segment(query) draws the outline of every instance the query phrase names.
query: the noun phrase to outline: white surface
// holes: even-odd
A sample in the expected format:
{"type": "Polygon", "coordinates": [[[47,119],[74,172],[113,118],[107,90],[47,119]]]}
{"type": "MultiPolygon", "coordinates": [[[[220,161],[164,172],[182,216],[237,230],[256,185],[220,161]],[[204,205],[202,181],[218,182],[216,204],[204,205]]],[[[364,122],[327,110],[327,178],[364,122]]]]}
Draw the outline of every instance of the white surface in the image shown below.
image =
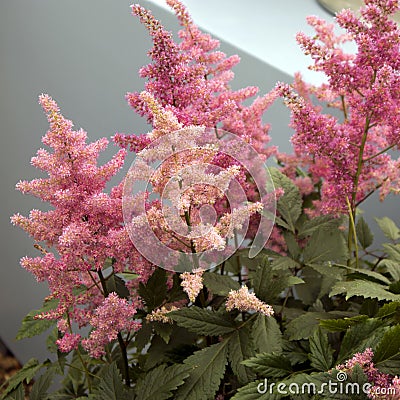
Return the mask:
{"type": "MultiPolygon", "coordinates": [[[[313,30],[306,24],[306,16],[311,15],[316,15],[333,23],[334,18],[314,0],[250,0],[246,2],[242,0],[183,0],[196,24],[210,33],[219,37],[282,71],[292,75],[299,70],[308,82],[318,84],[324,80],[323,74],[308,70],[311,59],[303,54],[294,38],[297,32],[302,31],[308,34],[313,34],[313,30]]],[[[150,0],[160,6],[169,9],[164,0],[150,0]]]]}

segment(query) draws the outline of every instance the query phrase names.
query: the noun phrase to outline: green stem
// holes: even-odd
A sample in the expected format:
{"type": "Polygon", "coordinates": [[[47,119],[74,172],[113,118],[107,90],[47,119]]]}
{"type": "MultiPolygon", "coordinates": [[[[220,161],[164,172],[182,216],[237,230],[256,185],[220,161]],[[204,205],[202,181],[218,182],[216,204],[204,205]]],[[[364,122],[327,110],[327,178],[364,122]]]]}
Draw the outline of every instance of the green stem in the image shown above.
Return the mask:
{"type": "MultiPolygon", "coordinates": [[[[127,355],[126,346],[123,340],[121,333],[119,332],[117,336],[122,356],[123,360],[124,368],[124,377],[126,386],[130,387],[129,365],[127,355]]],[[[101,270],[97,271],[101,283],[102,289],[103,287],[104,296],[107,297],[109,293],[106,285],[106,281],[101,270]]]]}
{"type": "MultiPolygon", "coordinates": [[[[346,197],[349,213],[349,230],[351,229],[354,242],[356,264],[356,266],[357,270],[359,268],[359,264],[358,247],[356,231],[355,224],[355,220],[354,220],[350,202],[348,198],[349,197],[346,197]]],[[[348,243],[349,249],[350,251],[351,249],[351,243],[348,243]]]]}

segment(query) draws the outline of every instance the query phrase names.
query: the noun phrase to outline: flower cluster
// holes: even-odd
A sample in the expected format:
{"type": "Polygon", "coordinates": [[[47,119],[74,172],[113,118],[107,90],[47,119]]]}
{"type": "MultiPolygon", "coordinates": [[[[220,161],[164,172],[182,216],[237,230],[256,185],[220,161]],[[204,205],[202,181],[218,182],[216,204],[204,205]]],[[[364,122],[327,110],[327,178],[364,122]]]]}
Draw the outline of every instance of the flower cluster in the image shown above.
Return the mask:
{"type": "Polygon", "coordinates": [[[274,311],[272,307],[264,302],[257,298],[255,294],[250,292],[247,286],[243,285],[239,290],[230,290],[226,303],[226,310],[230,311],[234,309],[238,309],[240,311],[255,311],[269,317],[273,315],[274,311]]]}
{"type": "MultiPolygon", "coordinates": [[[[113,259],[113,273],[121,272],[129,267],[134,272],[141,274],[141,279],[145,281],[152,271],[148,264],[133,247],[123,223],[122,208],[122,184],[113,188],[110,194],[103,192],[107,182],[122,166],[126,152],[122,149],[105,165],[97,167],[97,159],[99,152],[105,149],[108,143],[105,138],[90,144],[86,144],[87,135],[82,129],[74,132],[72,122],[63,117],[57,105],[52,98],[46,95],[40,95],[40,103],[48,117],[50,129],[43,138],[43,143],[53,149],[53,153],[41,148],[32,159],[32,164],[46,172],[49,177],[18,182],[17,189],[25,193],[31,194],[49,203],[53,208],[47,211],[32,210],[28,218],[17,214],[12,217],[12,222],[21,227],[31,235],[36,242],[41,242],[44,246],[36,245],[43,255],[38,257],[25,257],[20,261],[23,267],[34,274],[38,281],[48,281],[51,298],[58,299],[58,307],[38,317],[75,322],[81,327],[89,324],[96,311],[96,307],[102,303],[104,295],[100,289],[100,279],[98,274],[109,259],[113,259]],[[55,249],[54,254],[42,246],[55,249]]],[[[65,336],[57,342],[61,351],[69,351],[77,346],[80,336],[67,329],[60,329],[65,336]]]]}
{"type": "Polygon", "coordinates": [[[364,352],[355,354],[352,358],[348,360],[343,364],[338,365],[335,369],[341,371],[351,374],[353,368],[357,365],[361,367],[369,382],[373,385],[369,390],[368,397],[371,399],[379,399],[396,400],[400,399],[400,378],[396,376],[391,376],[391,375],[382,373],[374,366],[373,359],[374,354],[371,348],[367,348],[364,352]]]}
{"type": "Polygon", "coordinates": [[[203,287],[203,280],[202,276],[204,271],[200,270],[198,271],[193,271],[193,273],[185,272],[180,275],[182,279],[181,285],[188,296],[189,300],[193,303],[203,287]]]}
{"type": "Polygon", "coordinates": [[[122,331],[128,331],[140,329],[140,324],[132,318],[136,313],[136,309],[133,305],[128,303],[126,299],[119,298],[117,294],[112,292],[105,298],[103,302],[96,310],[90,322],[94,329],[90,334],[88,339],[84,339],[82,342],[83,347],[87,350],[92,357],[97,358],[105,354],[104,346],[108,343],[117,339],[118,334],[122,331]]]}
{"type": "MultiPolygon", "coordinates": [[[[348,33],[336,36],[334,32],[334,26],[316,17],[308,17],[308,23],[316,30],[316,35],[311,38],[302,33],[297,34],[297,40],[306,54],[311,56],[314,61],[313,69],[325,73],[329,82],[319,87],[306,85],[298,74],[292,87],[286,84],[278,84],[277,89],[292,112],[291,126],[296,130],[291,140],[294,148],[295,163],[301,167],[306,167],[311,176],[313,185],[322,180],[321,199],[313,203],[316,209],[325,213],[342,213],[347,211],[346,198],[348,198],[353,209],[371,194],[379,189],[381,200],[391,192],[399,193],[400,185],[398,173],[400,159],[391,156],[388,151],[400,147],[400,80],[399,75],[400,31],[398,25],[389,18],[399,7],[399,1],[368,1],[361,11],[361,19],[348,9],[337,14],[336,21],[348,33]],[[320,105],[313,105],[313,98],[339,110],[343,117],[326,114],[320,105]],[[341,45],[348,40],[354,41],[358,49],[356,54],[345,54],[341,45]]],[[[283,155],[282,162],[289,161],[285,166],[290,170],[290,160],[283,155]]],[[[310,184],[309,180],[304,191],[309,192],[310,184]]],[[[298,182],[303,187],[305,182],[298,182]]]]}

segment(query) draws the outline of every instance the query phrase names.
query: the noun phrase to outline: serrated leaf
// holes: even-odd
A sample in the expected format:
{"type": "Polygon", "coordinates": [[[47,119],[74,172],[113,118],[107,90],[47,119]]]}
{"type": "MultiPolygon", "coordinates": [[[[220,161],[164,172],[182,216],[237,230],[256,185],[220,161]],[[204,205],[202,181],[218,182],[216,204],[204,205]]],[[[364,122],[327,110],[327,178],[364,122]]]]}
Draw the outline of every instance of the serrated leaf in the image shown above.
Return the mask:
{"type": "Polygon", "coordinates": [[[112,292],[117,293],[118,297],[128,299],[130,295],[129,291],[125,284],[125,281],[120,277],[114,274],[112,274],[107,280],[106,284],[107,290],[110,294],[112,292]]]}
{"type": "Polygon", "coordinates": [[[293,233],[289,232],[285,231],[287,232],[283,232],[283,234],[287,248],[289,252],[289,253],[293,259],[298,259],[299,255],[300,255],[301,251],[300,247],[293,233]]]}
{"type": "Polygon", "coordinates": [[[400,237],[400,230],[394,222],[394,221],[387,217],[382,217],[384,218],[375,218],[375,219],[385,236],[392,240],[398,240],[400,237]]]}
{"type": "Polygon", "coordinates": [[[251,329],[251,333],[254,343],[257,352],[264,353],[262,352],[271,353],[273,352],[278,353],[282,353],[282,334],[280,330],[279,326],[275,318],[267,317],[263,314],[259,314],[253,324],[251,329]]]}
{"type": "Polygon", "coordinates": [[[168,345],[173,330],[173,326],[171,324],[158,322],[154,322],[152,325],[154,329],[154,330],[168,345]]]}
{"type": "Polygon", "coordinates": [[[281,378],[287,376],[294,371],[292,370],[290,361],[287,358],[280,354],[268,353],[261,353],[249,359],[244,361],[243,364],[250,368],[258,374],[264,377],[277,378],[281,378]]]}
{"type": "Polygon", "coordinates": [[[331,332],[339,332],[344,331],[360,322],[364,321],[368,319],[368,315],[358,315],[354,317],[347,317],[340,319],[328,319],[322,320],[319,322],[319,326],[331,332]]]}
{"type": "Polygon", "coordinates": [[[390,316],[400,313],[400,302],[393,302],[385,304],[379,309],[379,310],[376,316],[381,318],[390,316]]]}
{"type": "Polygon", "coordinates": [[[96,400],[129,400],[128,394],[126,389],[122,381],[122,378],[118,369],[115,362],[114,363],[104,366],[95,389],[96,400]]]}
{"type": "Polygon", "coordinates": [[[304,263],[309,265],[321,263],[326,261],[337,262],[346,261],[348,258],[348,249],[346,241],[341,231],[326,231],[322,229],[318,229],[313,232],[304,250],[303,256],[304,258],[304,263]]]}
{"type": "Polygon", "coordinates": [[[289,271],[273,270],[267,258],[265,258],[260,266],[258,266],[252,274],[252,281],[255,293],[258,298],[267,303],[272,303],[279,298],[279,296],[286,288],[303,282],[300,278],[294,277],[289,271]]]}
{"type": "Polygon", "coordinates": [[[364,351],[366,348],[370,347],[374,348],[383,334],[382,321],[378,319],[371,318],[354,325],[349,328],[343,338],[338,357],[337,363],[340,363],[352,357],[355,353],[364,351]]]}
{"type": "Polygon", "coordinates": [[[286,334],[289,335],[289,340],[296,340],[307,339],[313,334],[319,323],[319,320],[331,318],[330,314],[323,312],[308,312],[290,321],[287,325],[286,330],[286,334]]]}
{"type": "Polygon", "coordinates": [[[341,218],[334,218],[330,216],[324,215],[322,216],[318,216],[307,221],[303,225],[300,230],[298,234],[299,239],[305,238],[313,234],[317,230],[330,232],[335,230],[339,227],[342,222],[341,218]]]}
{"type": "Polygon", "coordinates": [[[327,334],[322,333],[321,329],[316,329],[313,335],[309,338],[310,346],[310,357],[311,365],[315,368],[320,371],[325,371],[329,370],[332,366],[333,360],[333,350],[329,344],[327,334]]]}
{"type": "Polygon", "coordinates": [[[213,397],[217,391],[225,371],[227,361],[228,345],[227,347],[228,340],[223,341],[196,352],[184,361],[185,365],[193,366],[193,369],[183,385],[179,387],[174,398],[176,400],[206,400],[213,397]]]}
{"type": "MultiPolygon", "coordinates": [[[[25,400],[25,393],[24,386],[21,384],[19,384],[15,390],[14,390],[5,397],[5,400],[25,400]]],[[[3,398],[2,396],[1,398],[3,398]]]]}
{"type": "Polygon", "coordinates": [[[21,369],[6,382],[7,386],[5,389],[3,384],[0,388],[3,390],[1,399],[3,398],[9,393],[15,389],[20,384],[25,381],[28,385],[37,372],[42,368],[43,364],[40,364],[37,359],[31,358],[21,369]]]}
{"type": "Polygon", "coordinates": [[[400,353],[397,354],[391,357],[376,364],[376,365],[380,372],[387,374],[396,375],[400,370],[400,353]]]}
{"type": "Polygon", "coordinates": [[[57,308],[58,302],[57,298],[52,300],[45,301],[42,308],[35,310],[33,310],[26,315],[22,321],[22,324],[16,336],[16,340],[33,337],[42,333],[49,329],[51,326],[55,325],[56,321],[52,320],[42,319],[35,319],[34,317],[42,313],[47,312],[53,309],[57,308]]]}
{"type": "Polygon", "coordinates": [[[211,291],[214,295],[227,296],[231,290],[237,290],[241,287],[239,283],[228,276],[215,273],[205,272],[203,275],[203,282],[204,286],[211,291]]]}
{"type": "Polygon", "coordinates": [[[297,373],[291,377],[279,381],[280,387],[276,382],[271,382],[267,379],[252,382],[245,386],[239,389],[237,394],[231,400],[279,400],[284,398],[288,398],[288,395],[291,394],[292,398],[298,400],[308,400],[313,393],[313,386],[317,389],[321,388],[321,383],[329,380],[330,377],[325,373],[315,373],[310,375],[303,373],[297,373]],[[294,393],[290,391],[290,387],[294,391],[299,387],[299,393],[295,395],[294,393]],[[301,393],[304,387],[304,394],[301,393]]]}
{"type": "Polygon", "coordinates": [[[139,331],[135,333],[135,346],[138,352],[140,353],[143,349],[150,341],[152,333],[152,325],[149,323],[144,319],[141,325],[141,327],[139,331]]]}
{"type": "Polygon", "coordinates": [[[382,246],[388,255],[388,258],[394,261],[399,262],[400,262],[400,244],[396,244],[386,243],[382,245],[382,246]]]}
{"type": "Polygon", "coordinates": [[[354,268],[346,265],[340,264],[335,264],[335,265],[355,274],[361,275],[365,275],[367,281],[367,277],[372,278],[375,280],[379,281],[382,283],[389,285],[391,282],[388,278],[381,274],[377,272],[366,269],[354,268]]]}
{"type": "Polygon", "coordinates": [[[343,282],[343,281],[337,282],[332,289],[330,293],[331,297],[335,295],[342,294],[346,294],[346,300],[354,296],[360,296],[364,298],[377,298],[378,300],[395,301],[400,301],[400,295],[393,294],[386,290],[388,286],[381,285],[375,282],[358,280],[343,282]]]}
{"type": "Polygon", "coordinates": [[[137,398],[141,400],[164,400],[169,398],[172,396],[172,392],[184,383],[185,378],[189,377],[189,371],[191,366],[176,364],[169,367],[165,364],[162,364],[149,372],[138,382],[135,390],[137,398]]]}
{"type": "Polygon", "coordinates": [[[382,339],[379,343],[374,353],[374,362],[378,369],[381,362],[390,361],[394,359],[400,364],[400,325],[396,325],[389,328],[385,333],[382,339]]]}
{"type": "Polygon", "coordinates": [[[184,308],[169,313],[168,316],[175,321],[176,321],[178,325],[187,329],[192,332],[202,335],[206,335],[217,336],[226,334],[234,331],[236,328],[233,322],[229,317],[228,314],[224,315],[211,310],[201,308],[194,306],[188,308],[184,308]]]}
{"type": "Polygon", "coordinates": [[[287,270],[292,269],[300,266],[301,265],[294,260],[289,257],[283,256],[274,259],[271,266],[273,270],[287,270]]]}
{"type": "Polygon", "coordinates": [[[247,383],[255,379],[255,374],[248,368],[242,364],[243,361],[253,356],[254,356],[254,348],[253,343],[251,339],[250,333],[250,329],[248,327],[244,327],[239,329],[230,335],[226,340],[228,340],[228,359],[234,373],[237,377],[240,384],[242,385],[247,383]]]}
{"type": "Polygon", "coordinates": [[[363,217],[360,217],[356,225],[356,230],[357,238],[363,249],[367,248],[373,243],[373,239],[374,237],[367,223],[366,222],[363,217]]]}
{"type": "Polygon", "coordinates": [[[161,268],[157,268],[152,275],[148,280],[146,284],[139,282],[139,294],[142,298],[146,304],[149,309],[152,310],[160,306],[163,302],[166,296],[167,292],[167,285],[166,287],[167,280],[166,271],[161,268]]]}
{"type": "Polygon", "coordinates": [[[388,272],[392,277],[395,281],[396,281],[400,280],[400,262],[388,259],[383,259],[379,264],[379,269],[385,268],[383,272],[388,272]]]}
{"type": "Polygon", "coordinates": [[[48,396],[47,392],[50,387],[52,383],[54,374],[54,370],[50,369],[48,369],[45,373],[38,378],[32,387],[30,395],[30,400],[46,400],[48,396]]]}
{"type": "Polygon", "coordinates": [[[301,214],[302,201],[300,193],[298,188],[293,182],[293,181],[283,174],[276,168],[271,168],[270,171],[273,181],[275,188],[281,188],[284,190],[284,194],[278,199],[277,204],[277,209],[283,219],[287,224],[290,230],[294,233],[295,231],[295,225],[297,220],[301,214]]]}

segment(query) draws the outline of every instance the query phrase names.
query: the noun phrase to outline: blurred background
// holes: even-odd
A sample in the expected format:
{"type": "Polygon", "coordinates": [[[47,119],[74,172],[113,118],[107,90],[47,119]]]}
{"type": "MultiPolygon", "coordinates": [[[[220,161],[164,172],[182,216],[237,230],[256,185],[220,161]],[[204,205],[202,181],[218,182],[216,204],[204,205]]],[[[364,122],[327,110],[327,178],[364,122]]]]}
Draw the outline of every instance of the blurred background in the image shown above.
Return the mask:
{"type": "MultiPolygon", "coordinates": [[[[146,54],[151,45],[146,29],[130,13],[131,0],[69,0],[65,2],[50,0],[2,0],[0,4],[0,71],[1,197],[2,211],[0,215],[1,248],[0,307],[0,338],[22,363],[33,357],[43,360],[48,356],[43,336],[17,342],[14,339],[22,319],[30,310],[41,307],[43,298],[48,294],[46,285],[36,283],[33,277],[19,266],[19,259],[25,255],[38,256],[31,240],[22,230],[11,225],[9,217],[16,212],[26,215],[33,208],[46,208],[38,200],[15,191],[15,184],[21,179],[30,179],[40,176],[40,172],[30,166],[30,159],[41,146],[40,140],[49,126],[36,100],[40,93],[48,93],[57,101],[64,115],[73,121],[77,129],[81,127],[87,131],[90,142],[102,137],[110,137],[117,132],[144,134],[149,129],[145,121],[130,109],[124,98],[126,91],[141,91],[145,84],[137,75],[138,69],[148,62],[146,54]]],[[[271,90],[277,81],[291,82],[294,72],[299,71],[312,83],[320,83],[324,77],[306,70],[310,60],[298,49],[294,36],[297,31],[311,32],[305,21],[306,15],[315,14],[332,21],[333,17],[314,0],[285,0],[277,1],[253,0],[245,4],[242,0],[184,0],[197,24],[221,40],[221,49],[229,55],[238,53],[243,61],[234,70],[236,77],[231,86],[237,88],[253,85],[259,86],[261,94],[271,90]]],[[[289,120],[287,111],[278,101],[265,116],[271,127],[272,144],[278,145],[281,151],[290,151],[290,130],[287,125],[289,120]]],[[[151,9],[167,28],[176,33],[179,27],[176,20],[161,1],[143,1],[139,4],[151,9]]],[[[384,210],[377,210],[377,199],[371,198],[368,205],[376,216],[395,216],[395,201],[390,200],[384,210]]],[[[111,144],[100,160],[107,161],[117,149],[111,144]]],[[[132,158],[128,158],[125,170],[129,167],[132,158]]]]}

